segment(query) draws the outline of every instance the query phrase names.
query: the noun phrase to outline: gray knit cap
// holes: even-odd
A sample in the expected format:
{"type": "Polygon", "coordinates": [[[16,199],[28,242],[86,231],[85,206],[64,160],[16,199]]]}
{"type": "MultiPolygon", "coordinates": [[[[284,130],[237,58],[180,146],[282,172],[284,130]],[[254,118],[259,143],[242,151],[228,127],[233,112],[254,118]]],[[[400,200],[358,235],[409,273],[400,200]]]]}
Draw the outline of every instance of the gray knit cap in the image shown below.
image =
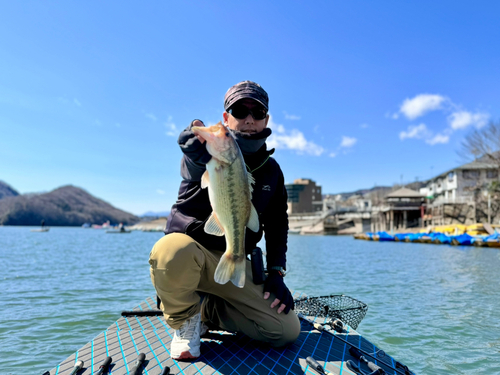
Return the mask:
{"type": "Polygon", "coordinates": [[[242,99],[249,98],[255,100],[264,106],[267,111],[269,109],[268,104],[269,99],[266,91],[258,84],[254,82],[250,81],[243,81],[228,89],[225,95],[224,105],[224,109],[227,111],[233,104],[242,99]]]}

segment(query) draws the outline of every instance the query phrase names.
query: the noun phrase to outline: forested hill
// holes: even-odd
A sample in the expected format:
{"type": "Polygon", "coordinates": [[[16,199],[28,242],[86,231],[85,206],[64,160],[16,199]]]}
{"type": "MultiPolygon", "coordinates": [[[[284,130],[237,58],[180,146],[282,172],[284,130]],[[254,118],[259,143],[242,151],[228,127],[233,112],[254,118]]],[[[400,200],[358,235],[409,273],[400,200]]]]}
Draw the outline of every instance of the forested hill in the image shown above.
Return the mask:
{"type": "Polygon", "coordinates": [[[0,199],[8,197],[17,196],[20,194],[10,186],[4,182],[0,180],[0,199]]]}
{"type": "MultiPolygon", "coordinates": [[[[47,193],[19,195],[15,190],[11,189],[14,193],[0,198],[0,225],[40,225],[42,219],[47,226],[80,226],[85,223],[101,224],[109,220],[111,224],[123,223],[128,226],[139,221],[138,217],[132,214],[116,208],[106,202],[91,195],[83,189],[70,185],[59,188],[47,193]]],[[[3,186],[7,185],[3,183],[0,187],[0,196],[4,191],[3,186]]]]}

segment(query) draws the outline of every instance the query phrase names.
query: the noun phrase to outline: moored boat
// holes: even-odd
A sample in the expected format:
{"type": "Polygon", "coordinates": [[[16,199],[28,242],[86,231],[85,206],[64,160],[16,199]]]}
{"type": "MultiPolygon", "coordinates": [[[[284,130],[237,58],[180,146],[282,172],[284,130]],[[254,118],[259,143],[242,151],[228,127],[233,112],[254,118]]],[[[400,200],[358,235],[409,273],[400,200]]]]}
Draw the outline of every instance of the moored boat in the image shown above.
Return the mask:
{"type": "Polygon", "coordinates": [[[408,242],[422,243],[445,244],[460,246],[493,247],[500,248],[500,233],[496,231],[500,229],[500,225],[480,224],[482,223],[467,226],[458,224],[434,227],[429,227],[417,233],[399,233],[392,235],[382,231],[374,233],[371,232],[361,233],[354,236],[355,239],[366,239],[376,241],[385,241],[408,242]]]}
{"type": "Polygon", "coordinates": [[[129,230],[113,229],[110,230],[106,230],[106,233],[111,234],[130,233],[132,232],[129,230]]]}

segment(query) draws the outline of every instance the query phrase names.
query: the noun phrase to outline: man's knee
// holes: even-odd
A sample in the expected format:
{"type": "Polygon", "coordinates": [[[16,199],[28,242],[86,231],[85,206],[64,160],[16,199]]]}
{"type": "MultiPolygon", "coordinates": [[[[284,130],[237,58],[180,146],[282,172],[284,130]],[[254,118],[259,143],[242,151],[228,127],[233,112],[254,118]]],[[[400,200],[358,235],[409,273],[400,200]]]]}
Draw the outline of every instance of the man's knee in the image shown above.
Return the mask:
{"type": "Polygon", "coordinates": [[[259,326],[259,330],[264,340],[274,347],[282,347],[294,343],[300,334],[300,321],[294,312],[290,311],[286,316],[281,316],[277,324],[269,325],[270,321],[266,324],[259,326]]]}
{"type": "Polygon", "coordinates": [[[294,343],[297,339],[300,334],[301,328],[299,319],[293,311],[290,311],[287,315],[287,319],[282,322],[282,333],[281,337],[277,339],[270,342],[273,347],[282,347],[294,343]]]}

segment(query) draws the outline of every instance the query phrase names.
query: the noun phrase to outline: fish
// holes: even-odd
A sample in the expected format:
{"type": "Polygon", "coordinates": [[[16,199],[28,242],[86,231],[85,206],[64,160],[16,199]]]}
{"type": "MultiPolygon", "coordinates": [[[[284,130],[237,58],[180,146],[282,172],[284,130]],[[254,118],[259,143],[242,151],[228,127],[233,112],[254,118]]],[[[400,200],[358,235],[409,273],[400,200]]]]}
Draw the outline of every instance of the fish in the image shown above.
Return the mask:
{"type": "Polygon", "coordinates": [[[212,207],[212,212],[205,224],[204,229],[206,233],[217,236],[225,236],[226,242],[226,249],[219,262],[214,274],[214,281],[220,284],[225,284],[230,281],[239,288],[243,288],[245,284],[246,263],[245,240],[246,227],[257,233],[260,227],[258,214],[251,200],[253,188],[255,181],[252,175],[247,171],[243,156],[234,136],[228,128],[220,122],[218,124],[208,127],[192,127],[193,134],[206,141],[206,147],[212,158],[206,165],[206,169],[201,179],[201,188],[208,188],[209,201],[212,207]]]}

